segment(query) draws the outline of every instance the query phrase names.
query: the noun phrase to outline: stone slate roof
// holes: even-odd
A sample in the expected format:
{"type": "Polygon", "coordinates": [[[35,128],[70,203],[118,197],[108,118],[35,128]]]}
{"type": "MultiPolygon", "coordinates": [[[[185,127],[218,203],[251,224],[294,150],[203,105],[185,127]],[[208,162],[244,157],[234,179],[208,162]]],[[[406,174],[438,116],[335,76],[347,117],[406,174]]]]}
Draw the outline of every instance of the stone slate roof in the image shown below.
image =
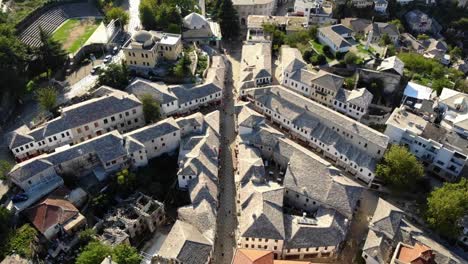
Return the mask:
{"type": "MultiPolygon", "coordinates": [[[[208,248],[211,249],[207,252],[210,252],[212,247],[213,243],[207,239],[193,226],[189,224],[179,220],[177,220],[163,243],[159,252],[158,253],[160,256],[171,259],[178,259],[179,256],[185,260],[189,259],[191,257],[195,260],[199,261],[206,253],[208,248]],[[190,243],[186,246],[185,245],[186,243],[190,243]]],[[[183,263],[193,263],[189,261],[183,263]]],[[[205,263],[204,261],[199,263],[205,263]]]]}
{"type": "Polygon", "coordinates": [[[21,163],[15,165],[10,172],[10,173],[15,175],[15,179],[16,178],[22,181],[45,170],[51,168],[49,167],[53,167],[53,165],[50,161],[43,159],[42,160],[42,156],[38,156],[38,157],[31,159],[21,163]]]}
{"type": "Polygon", "coordinates": [[[285,248],[289,249],[317,247],[330,246],[339,246],[344,240],[346,235],[347,223],[346,217],[336,211],[322,208],[320,208],[314,218],[316,221],[316,225],[305,225],[298,222],[299,219],[304,218],[300,216],[285,215],[285,223],[286,239],[285,248]]]}
{"type": "Polygon", "coordinates": [[[301,70],[296,70],[290,78],[298,82],[304,83],[305,84],[310,85],[311,81],[314,79],[315,75],[314,73],[305,69],[299,69],[301,70]]]}
{"type": "Polygon", "coordinates": [[[204,84],[192,87],[180,86],[170,87],[170,91],[176,96],[179,102],[179,104],[183,104],[194,100],[203,98],[216,93],[222,91],[222,88],[212,83],[206,83],[204,84]]]}
{"type": "Polygon", "coordinates": [[[177,97],[169,91],[168,86],[161,82],[151,82],[145,79],[140,78],[136,78],[132,83],[128,85],[125,89],[127,92],[136,95],[140,100],[144,94],[148,94],[152,96],[156,100],[162,104],[166,104],[177,100],[177,97]]]}
{"type": "Polygon", "coordinates": [[[398,231],[399,227],[404,215],[402,211],[386,201],[382,199],[379,199],[374,215],[370,223],[373,226],[371,227],[374,231],[382,233],[390,239],[394,238],[398,231]]]}
{"type": "Polygon", "coordinates": [[[240,235],[244,237],[260,237],[272,239],[284,240],[285,236],[284,232],[283,213],[283,188],[277,184],[272,186],[257,186],[253,183],[249,183],[248,185],[242,188],[240,192],[241,200],[241,207],[242,211],[239,220],[239,227],[240,235]]]}
{"type": "Polygon", "coordinates": [[[179,130],[179,127],[174,119],[171,117],[151,125],[143,127],[126,134],[127,137],[130,137],[142,143],[145,143],[156,138],[160,137],[179,130]]]}
{"type": "Polygon", "coordinates": [[[183,263],[198,264],[203,264],[207,263],[208,259],[209,259],[212,248],[210,245],[208,245],[191,241],[186,241],[177,257],[177,259],[183,263]]]}
{"type": "Polygon", "coordinates": [[[6,135],[6,140],[10,149],[12,149],[26,144],[34,141],[34,137],[30,135],[27,134],[31,132],[30,131],[29,129],[25,124],[17,129],[11,132],[6,135]]]}
{"type": "Polygon", "coordinates": [[[311,79],[312,83],[336,92],[341,89],[342,86],[344,81],[344,78],[340,76],[321,70],[311,79]]]}
{"type": "Polygon", "coordinates": [[[311,198],[336,209],[348,217],[351,217],[357,202],[360,198],[362,189],[359,185],[341,175],[339,170],[316,155],[307,150],[301,149],[302,147],[295,145],[292,141],[280,139],[278,142],[278,148],[274,151],[285,157],[289,157],[289,165],[284,177],[284,187],[311,198]]]}
{"type": "Polygon", "coordinates": [[[360,88],[350,91],[344,89],[340,89],[337,94],[336,99],[337,100],[343,102],[348,102],[355,105],[359,106],[365,109],[369,108],[368,107],[371,103],[374,95],[365,88],[360,88]]]}
{"type": "Polygon", "coordinates": [[[338,127],[360,136],[365,139],[383,148],[387,147],[389,139],[387,136],[352,119],[335,111],[297,94],[287,89],[280,86],[270,86],[270,87],[251,89],[247,93],[251,95],[259,102],[268,108],[279,113],[295,123],[298,117],[304,117],[300,115],[305,112],[309,112],[311,116],[318,120],[318,124],[329,127],[330,126],[338,127]]]}
{"type": "Polygon", "coordinates": [[[26,129],[22,128],[15,130],[13,136],[9,137],[9,144],[10,148],[13,148],[27,142],[33,138],[36,141],[40,141],[47,137],[94,121],[99,120],[117,113],[122,112],[141,106],[141,102],[133,95],[128,95],[127,93],[113,89],[109,87],[105,87],[109,92],[101,97],[92,99],[63,108],[61,116],[58,117],[49,121],[42,126],[30,131],[26,129]]]}

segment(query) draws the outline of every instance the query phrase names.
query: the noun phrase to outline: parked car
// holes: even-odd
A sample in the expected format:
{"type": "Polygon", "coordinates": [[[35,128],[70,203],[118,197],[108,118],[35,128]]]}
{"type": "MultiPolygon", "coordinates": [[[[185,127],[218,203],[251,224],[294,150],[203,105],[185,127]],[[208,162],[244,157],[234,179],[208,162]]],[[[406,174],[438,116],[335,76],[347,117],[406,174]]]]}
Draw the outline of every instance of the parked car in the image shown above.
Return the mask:
{"type": "Polygon", "coordinates": [[[119,51],[119,47],[117,46],[115,46],[112,51],[112,54],[116,55],[119,51]]]}
{"type": "Polygon", "coordinates": [[[98,66],[94,66],[91,71],[90,73],[93,75],[95,75],[99,73],[102,69],[102,66],[100,65],[96,65],[98,66]]]}
{"type": "Polygon", "coordinates": [[[18,202],[22,202],[28,200],[29,196],[28,198],[28,195],[24,194],[19,194],[15,195],[12,199],[12,201],[16,203],[18,202]]]}
{"type": "Polygon", "coordinates": [[[112,55],[109,55],[105,56],[105,57],[103,61],[105,63],[110,63],[112,60],[112,55]]]}

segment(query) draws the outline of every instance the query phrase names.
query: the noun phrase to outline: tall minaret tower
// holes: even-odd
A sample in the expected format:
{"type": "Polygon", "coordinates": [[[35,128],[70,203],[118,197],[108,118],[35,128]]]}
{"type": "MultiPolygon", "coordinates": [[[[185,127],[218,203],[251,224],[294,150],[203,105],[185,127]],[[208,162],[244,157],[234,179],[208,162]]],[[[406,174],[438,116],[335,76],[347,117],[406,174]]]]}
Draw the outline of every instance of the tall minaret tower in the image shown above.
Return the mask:
{"type": "Polygon", "coordinates": [[[199,0],[199,5],[200,11],[202,16],[206,17],[205,8],[205,0],[199,0]]]}

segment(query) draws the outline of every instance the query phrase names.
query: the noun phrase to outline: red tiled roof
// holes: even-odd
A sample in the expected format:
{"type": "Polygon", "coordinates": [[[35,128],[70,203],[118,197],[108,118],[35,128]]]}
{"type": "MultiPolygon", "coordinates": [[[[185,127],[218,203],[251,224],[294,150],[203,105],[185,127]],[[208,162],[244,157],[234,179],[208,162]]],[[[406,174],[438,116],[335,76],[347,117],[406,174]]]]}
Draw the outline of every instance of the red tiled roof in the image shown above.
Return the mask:
{"type": "Polygon", "coordinates": [[[274,256],[272,251],[265,250],[245,249],[237,249],[235,254],[233,260],[232,264],[312,264],[311,262],[305,261],[300,261],[278,260],[274,260],[274,256]]]}
{"type": "Polygon", "coordinates": [[[407,246],[403,244],[401,244],[400,251],[399,251],[397,259],[404,263],[413,264],[430,264],[435,263],[434,260],[434,255],[432,252],[431,248],[419,243],[416,243],[413,247],[407,246]]]}
{"type": "Polygon", "coordinates": [[[57,224],[63,224],[75,216],[79,213],[78,209],[71,203],[68,201],[63,199],[47,198],[38,204],[29,208],[24,211],[25,214],[35,227],[43,234],[48,228],[57,224]]]}

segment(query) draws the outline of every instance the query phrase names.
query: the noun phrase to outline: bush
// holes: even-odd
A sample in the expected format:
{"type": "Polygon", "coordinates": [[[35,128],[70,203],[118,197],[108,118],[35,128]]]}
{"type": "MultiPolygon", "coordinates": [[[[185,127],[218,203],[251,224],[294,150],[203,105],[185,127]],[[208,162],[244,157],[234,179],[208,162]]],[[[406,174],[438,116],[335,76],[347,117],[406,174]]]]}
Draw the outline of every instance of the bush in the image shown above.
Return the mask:
{"type": "Polygon", "coordinates": [[[327,58],[334,59],[335,57],[331,49],[328,45],[324,45],[326,46],[323,46],[322,50],[324,54],[327,58]]]}
{"type": "Polygon", "coordinates": [[[326,63],[327,61],[325,56],[321,54],[315,54],[310,58],[310,62],[315,66],[316,65],[322,65],[326,63]]]}

